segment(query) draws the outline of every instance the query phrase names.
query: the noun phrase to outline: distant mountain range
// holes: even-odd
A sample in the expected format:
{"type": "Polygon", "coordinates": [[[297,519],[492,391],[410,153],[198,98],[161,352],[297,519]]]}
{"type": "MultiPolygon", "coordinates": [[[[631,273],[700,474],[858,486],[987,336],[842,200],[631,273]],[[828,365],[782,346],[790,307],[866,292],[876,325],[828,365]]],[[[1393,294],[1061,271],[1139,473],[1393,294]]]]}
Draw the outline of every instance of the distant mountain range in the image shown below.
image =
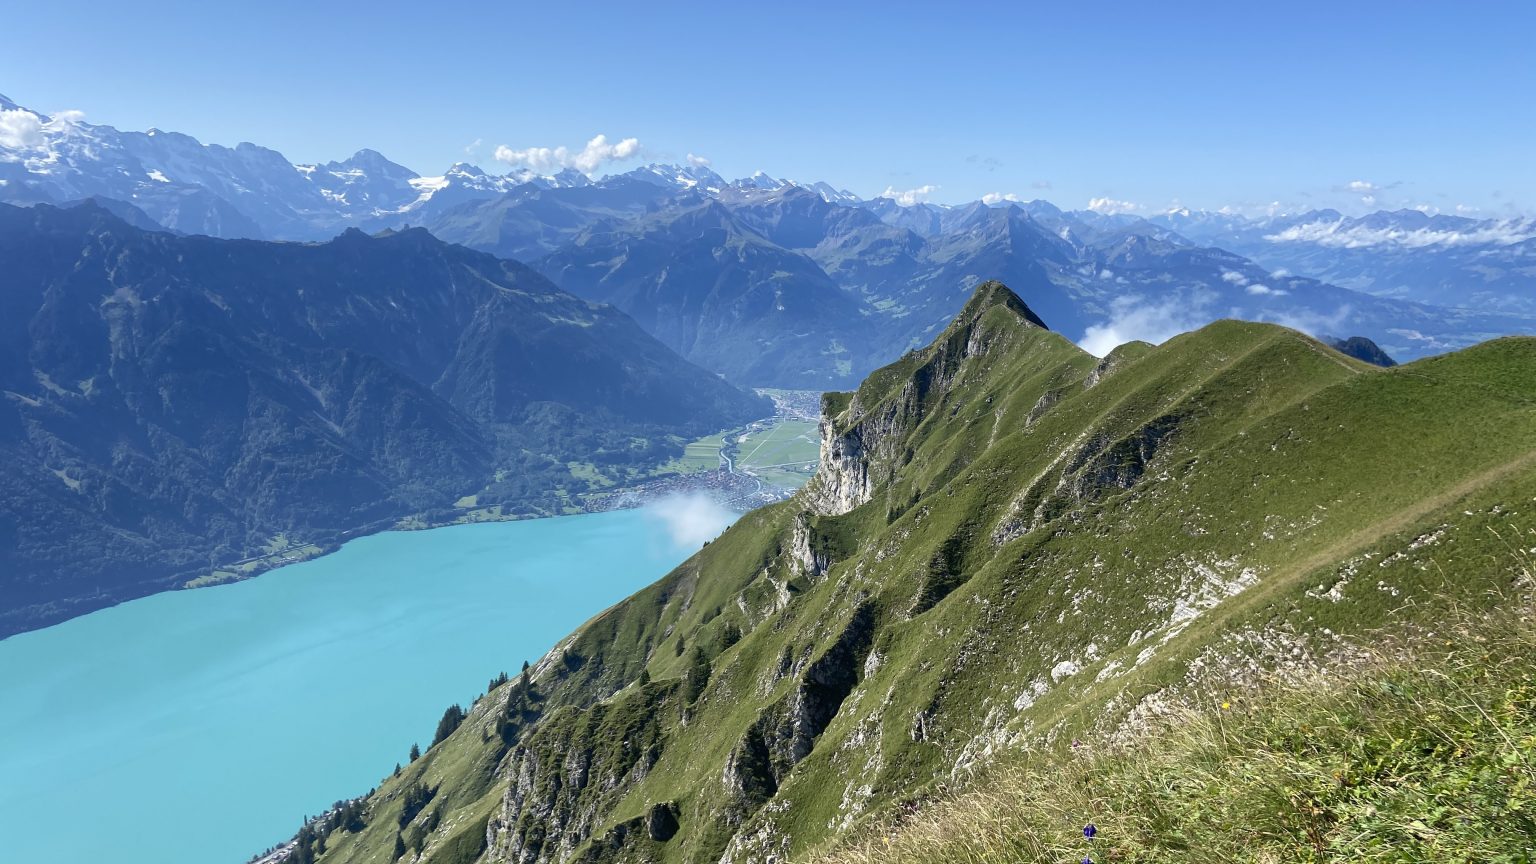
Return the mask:
{"type": "Polygon", "coordinates": [[[1270,218],[1254,219],[1219,214],[1176,211],[1152,218],[1153,223],[1166,226],[1197,242],[1227,248],[1272,268],[1283,268],[1364,292],[1433,304],[1484,308],[1528,315],[1536,314],[1536,219],[1477,219],[1409,210],[1383,211],[1352,219],[1330,209],[1270,218]]]}
{"type": "Polygon", "coordinates": [[[354,229],[326,243],[270,243],[146,231],[89,202],[68,208],[0,206],[0,461],[0,569],[6,600],[0,611],[0,636],[195,579],[279,549],[328,548],[346,537],[416,514],[449,514],[458,499],[476,494],[479,506],[502,504],[509,513],[557,513],[591,487],[680,454],[683,441],[771,413],[770,404],[681,359],[616,309],[575,298],[520,264],[439,241],[421,228],[371,237],[354,229]]]}
{"type": "MultiPolygon", "coordinates": [[[[676,352],[741,384],[802,387],[848,387],[874,368],[930,341],[982,279],[1000,279],[1015,287],[1050,326],[1100,353],[1127,339],[1160,340],[1226,316],[1283,323],[1322,337],[1366,337],[1398,360],[1444,352],[1503,334],[1536,332],[1536,222],[1476,220],[1403,211],[1350,219],[1330,210],[1264,219],[1182,210],[1146,217],[1062,210],[1044,201],[903,206],[891,198],[864,199],[823,182],[797,183],[758,174],[731,182],[705,166],[651,165],[596,180],[569,169],[548,177],[524,171],[496,176],[462,163],[433,178],[420,176],[370,150],[324,165],[294,165],[272,150],[245,143],[229,149],[165,131],[129,132],[31,112],[33,131],[0,150],[0,200],[23,203],[94,198],[127,219],[213,236],[311,240],[329,238],[352,226],[370,232],[422,225],[442,239],[529,264],[572,293],[619,306],[676,352]]],[[[27,110],[0,98],[0,108],[27,110]]]]}

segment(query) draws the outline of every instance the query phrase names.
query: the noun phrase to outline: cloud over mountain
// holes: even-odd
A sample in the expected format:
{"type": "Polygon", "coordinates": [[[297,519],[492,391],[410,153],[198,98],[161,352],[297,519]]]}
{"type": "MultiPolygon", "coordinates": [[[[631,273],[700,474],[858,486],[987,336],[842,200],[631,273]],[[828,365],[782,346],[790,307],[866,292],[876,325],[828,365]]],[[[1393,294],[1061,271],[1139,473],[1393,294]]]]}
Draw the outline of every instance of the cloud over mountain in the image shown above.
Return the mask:
{"type": "Polygon", "coordinates": [[[641,154],[640,141],[632,136],[611,144],[605,134],[597,134],[580,150],[574,151],[564,146],[554,147],[532,147],[520,150],[501,145],[494,151],[494,160],[513,166],[525,167],[536,172],[549,173],[566,168],[572,168],[589,174],[605,164],[633,159],[641,154]]]}

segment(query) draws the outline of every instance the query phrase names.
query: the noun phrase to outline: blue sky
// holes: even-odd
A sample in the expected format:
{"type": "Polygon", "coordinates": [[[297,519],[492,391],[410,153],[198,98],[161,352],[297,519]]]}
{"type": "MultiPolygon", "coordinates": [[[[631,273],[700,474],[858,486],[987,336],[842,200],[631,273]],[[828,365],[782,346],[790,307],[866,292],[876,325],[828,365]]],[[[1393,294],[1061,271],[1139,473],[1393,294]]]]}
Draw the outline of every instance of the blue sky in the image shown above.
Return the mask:
{"type": "Polygon", "coordinates": [[[104,4],[59,0],[8,8],[6,49],[0,53],[0,92],[39,111],[82,110],[88,122],[183,131],[207,142],[255,141],[302,162],[339,159],[364,146],[428,175],[466,158],[496,171],[495,148],[582,147],[598,133],[612,146],[637,138],[637,159],[598,167],[597,173],[700,154],[728,178],[758,171],[801,180],[823,179],[865,196],[931,187],[928,200],[957,203],[993,193],[1046,198],[1064,206],[1139,207],[1308,206],[1474,208],[1488,216],[1536,210],[1536,3],[1322,3],[973,3],[942,8],[933,3],[601,4],[308,2],[104,4]]]}

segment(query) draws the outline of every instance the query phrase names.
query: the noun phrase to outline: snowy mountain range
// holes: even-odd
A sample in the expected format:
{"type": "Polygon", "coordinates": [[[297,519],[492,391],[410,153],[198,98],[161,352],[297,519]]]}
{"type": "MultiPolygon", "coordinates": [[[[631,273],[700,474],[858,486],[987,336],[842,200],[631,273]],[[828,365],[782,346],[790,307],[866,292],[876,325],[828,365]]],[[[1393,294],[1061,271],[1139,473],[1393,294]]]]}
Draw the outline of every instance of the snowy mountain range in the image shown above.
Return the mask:
{"type": "Polygon", "coordinates": [[[1506,332],[1536,332],[1536,220],[1477,220],[1399,210],[1352,218],[1331,210],[1259,218],[1181,209],[1153,215],[1064,210],[1044,201],[986,200],[950,206],[884,197],[866,200],[824,182],[799,183],[760,173],[729,181],[698,159],[683,165],[652,164],[597,179],[570,168],[548,176],[524,169],[496,175],[462,162],[435,176],[422,176],[369,149],[325,164],[293,164],[276,151],[248,143],[227,147],[160,130],[126,132],[64,114],[49,117],[0,97],[0,202],[25,204],[93,199],[135,225],[230,238],[321,241],[354,227],[371,233],[420,225],[445,240],[528,263],[576,294],[617,304],[681,354],[739,381],[824,386],[855,381],[892,353],[926,342],[979,280],[1000,279],[1029,294],[1030,305],[1082,344],[1167,337],[1223,316],[1279,321],[1321,336],[1367,335],[1400,360],[1443,351],[1506,332]]]}
{"type": "MultiPolygon", "coordinates": [[[[593,181],[575,168],[544,176],[527,169],[492,175],[469,163],[457,163],[438,176],[422,176],[367,148],[344,160],[318,164],[293,164],[276,151],[245,142],[231,148],[156,129],[138,133],[87,123],[72,115],[49,116],[0,97],[0,201],[17,204],[107,198],[132,204],[162,226],[182,233],[253,239],[328,239],[348,227],[381,228],[420,223],[463,202],[493,198],[520,187],[559,188],[590,185],[593,181]]],[[[693,189],[712,195],[779,189],[786,184],[761,172],[730,183],[706,167],[651,165],[628,172],[630,177],[670,188],[693,189]]],[[[814,187],[831,200],[856,201],[856,196],[823,183],[814,187]]]]}

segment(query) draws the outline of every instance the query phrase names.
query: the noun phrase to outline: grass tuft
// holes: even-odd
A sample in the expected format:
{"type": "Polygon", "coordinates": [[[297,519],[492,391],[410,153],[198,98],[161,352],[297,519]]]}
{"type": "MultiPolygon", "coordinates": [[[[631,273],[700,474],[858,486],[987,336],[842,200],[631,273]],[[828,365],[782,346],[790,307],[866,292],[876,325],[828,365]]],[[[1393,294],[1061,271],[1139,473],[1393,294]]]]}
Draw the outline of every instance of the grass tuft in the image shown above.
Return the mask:
{"type": "Polygon", "coordinates": [[[1212,693],[1210,704],[1184,709],[1123,747],[1077,743],[1062,751],[1036,753],[1004,766],[968,790],[916,808],[915,815],[864,833],[858,840],[815,858],[817,864],[1000,864],[1079,861],[1110,862],[1530,862],[1536,859],[1536,624],[1527,608],[1459,622],[1432,635],[1382,639],[1347,669],[1272,682],[1245,700],[1212,693]],[[1097,826],[1093,840],[1083,837],[1086,824],[1097,826]]]}

